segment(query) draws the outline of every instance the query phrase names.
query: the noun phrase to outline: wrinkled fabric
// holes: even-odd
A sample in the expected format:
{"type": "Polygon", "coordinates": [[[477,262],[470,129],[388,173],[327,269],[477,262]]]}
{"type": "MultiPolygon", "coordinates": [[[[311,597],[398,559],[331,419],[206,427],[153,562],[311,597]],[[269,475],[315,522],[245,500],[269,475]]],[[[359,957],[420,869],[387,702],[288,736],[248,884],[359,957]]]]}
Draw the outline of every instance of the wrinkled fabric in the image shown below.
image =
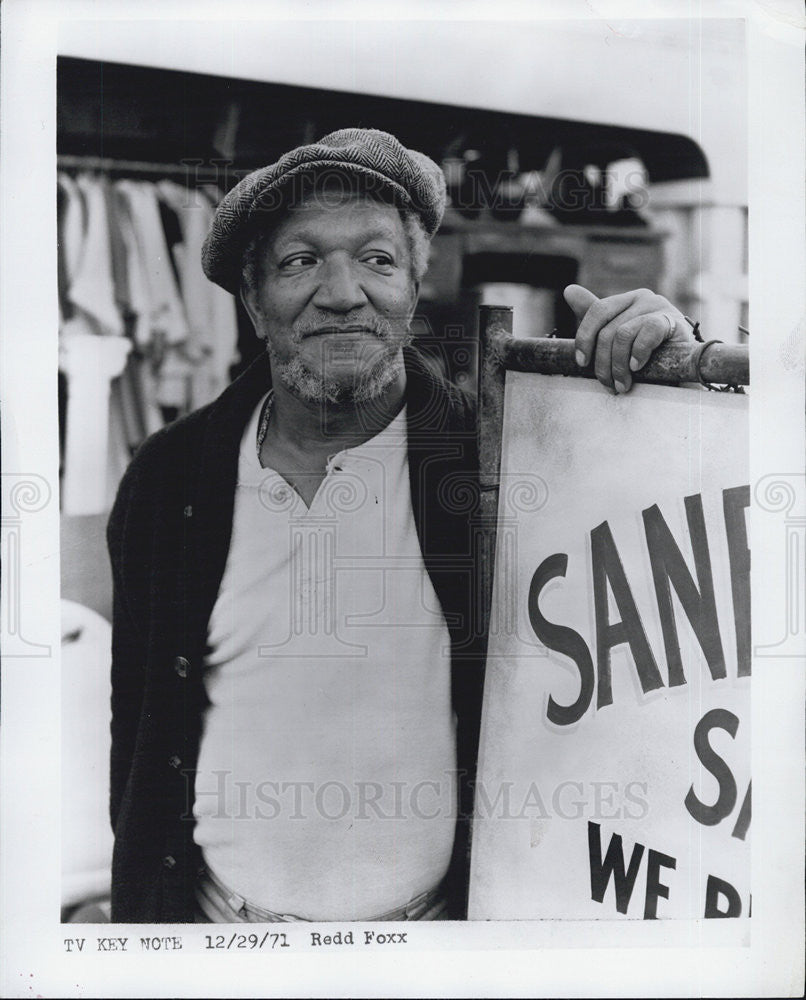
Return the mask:
{"type": "Polygon", "coordinates": [[[190,375],[190,408],[195,409],[215,399],[230,382],[230,369],[239,359],[237,348],[237,317],[233,298],[205,277],[200,264],[201,248],[213,216],[213,206],[207,194],[199,190],[188,190],[172,181],[164,180],[156,185],[158,197],[174,211],[180,223],[183,240],[174,244],[172,248],[188,324],[187,356],[195,363],[190,375]]]}
{"type": "Polygon", "coordinates": [[[64,321],[78,332],[120,336],[125,332],[116,300],[111,267],[111,252],[106,200],[100,179],[81,174],[75,184],[81,194],[86,211],[82,245],[74,271],[70,276],[67,297],[74,310],[73,315],[64,321]]]}

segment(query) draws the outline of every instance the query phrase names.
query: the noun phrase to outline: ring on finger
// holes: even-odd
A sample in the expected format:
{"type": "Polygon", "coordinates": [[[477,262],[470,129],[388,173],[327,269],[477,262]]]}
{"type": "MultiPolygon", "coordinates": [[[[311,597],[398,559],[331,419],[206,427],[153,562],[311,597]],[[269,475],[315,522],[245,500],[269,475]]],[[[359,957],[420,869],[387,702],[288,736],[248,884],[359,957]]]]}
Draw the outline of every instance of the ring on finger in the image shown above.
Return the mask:
{"type": "Polygon", "coordinates": [[[666,313],[662,313],[663,318],[667,321],[669,328],[666,335],[667,337],[673,335],[675,331],[676,325],[674,318],[670,314],[666,313]]]}

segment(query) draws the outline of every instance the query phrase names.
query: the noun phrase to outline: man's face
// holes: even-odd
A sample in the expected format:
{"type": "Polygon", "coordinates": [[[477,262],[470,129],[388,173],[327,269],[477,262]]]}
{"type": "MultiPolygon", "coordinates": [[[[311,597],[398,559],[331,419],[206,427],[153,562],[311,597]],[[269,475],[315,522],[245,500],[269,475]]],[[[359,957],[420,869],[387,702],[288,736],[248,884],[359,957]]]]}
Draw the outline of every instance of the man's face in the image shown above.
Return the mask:
{"type": "Polygon", "coordinates": [[[417,296],[417,286],[411,277],[407,240],[401,217],[396,209],[351,193],[330,194],[309,199],[292,208],[271,236],[259,263],[257,287],[244,292],[244,301],[259,336],[266,339],[273,372],[297,397],[314,402],[365,402],[378,397],[402,373],[402,348],[410,338],[409,327],[417,296]]]}

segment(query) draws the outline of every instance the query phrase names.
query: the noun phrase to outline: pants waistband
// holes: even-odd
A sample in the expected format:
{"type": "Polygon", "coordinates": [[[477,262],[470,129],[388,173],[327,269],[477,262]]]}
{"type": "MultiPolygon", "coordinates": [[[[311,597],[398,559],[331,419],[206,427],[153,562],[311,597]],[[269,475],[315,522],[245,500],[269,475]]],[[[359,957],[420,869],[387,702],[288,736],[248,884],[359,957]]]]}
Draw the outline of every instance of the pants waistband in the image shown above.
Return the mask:
{"type": "MultiPolygon", "coordinates": [[[[197,903],[204,917],[213,922],[314,922],[306,918],[292,914],[275,912],[257,905],[227,888],[206,866],[201,871],[197,882],[196,895],[197,903]]],[[[417,895],[404,905],[379,915],[362,918],[369,922],[381,922],[434,919],[443,913],[447,905],[441,882],[437,887],[417,895]]]]}

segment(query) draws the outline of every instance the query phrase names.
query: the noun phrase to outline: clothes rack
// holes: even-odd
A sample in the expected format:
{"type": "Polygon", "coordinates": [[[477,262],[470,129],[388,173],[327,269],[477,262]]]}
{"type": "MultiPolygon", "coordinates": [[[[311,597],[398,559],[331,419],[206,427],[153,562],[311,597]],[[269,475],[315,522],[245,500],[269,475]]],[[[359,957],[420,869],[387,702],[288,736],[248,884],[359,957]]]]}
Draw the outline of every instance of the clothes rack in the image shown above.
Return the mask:
{"type": "Polygon", "coordinates": [[[237,310],[232,296],[206,279],[201,268],[201,249],[226,184],[233,182],[230,163],[196,160],[179,163],[153,162],[92,156],[57,155],[58,190],[59,362],[64,381],[64,451],[61,468],[62,512],[67,515],[101,514],[109,508],[133,450],[167,421],[214,400],[230,381],[232,367],[239,362],[237,310]]]}
{"type": "Polygon", "coordinates": [[[184,177],[188,180],[204,183],[215,183],[226,188],[232,179],[238,180],[250,171],[243,169],[234,169],[230,161],[223,160],[206,165],[203,160],[190,160],[180,163],[152,162],[83,155],[57,154],[57,168],[61,170],[76,170],[97,171],[106,173],[133,174],[158,177],[184,177]]]}

